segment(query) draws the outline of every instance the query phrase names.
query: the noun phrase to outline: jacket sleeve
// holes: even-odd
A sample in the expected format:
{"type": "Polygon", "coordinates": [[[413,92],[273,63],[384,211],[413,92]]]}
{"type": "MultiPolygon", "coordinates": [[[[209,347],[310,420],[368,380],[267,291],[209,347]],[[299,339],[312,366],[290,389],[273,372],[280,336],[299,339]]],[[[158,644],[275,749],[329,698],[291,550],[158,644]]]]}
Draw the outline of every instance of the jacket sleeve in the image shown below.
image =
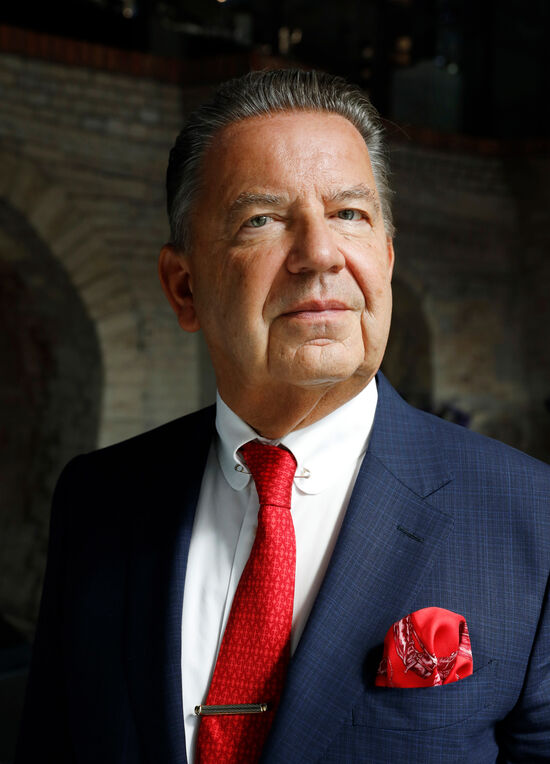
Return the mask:
{"type": "Polygon", "coordinates": [[[74,484],[73,472],[78,459],[67,465],[59,480],[54,495],[51,518],[47,565],[24,707],[15,760],[15,764],[28,764],[37,762],[67,764],[74,761],[67,711],[66,687],[64,665],[64,602],[66,590],[68,498],[69,494],[75,495],[69,488],[74,484]]]}
{"type": "Polygon", "coordinates": [[[501,760],[513,764],[520,762],[528,762],[532,764],[550,762],[550,604],[549,599],[550,591],[550,579],[549,579],[537,632],[530,658],[524,686],[519,700],[512,712],[502,723],[501,749],[506,757],[501,760]]]}

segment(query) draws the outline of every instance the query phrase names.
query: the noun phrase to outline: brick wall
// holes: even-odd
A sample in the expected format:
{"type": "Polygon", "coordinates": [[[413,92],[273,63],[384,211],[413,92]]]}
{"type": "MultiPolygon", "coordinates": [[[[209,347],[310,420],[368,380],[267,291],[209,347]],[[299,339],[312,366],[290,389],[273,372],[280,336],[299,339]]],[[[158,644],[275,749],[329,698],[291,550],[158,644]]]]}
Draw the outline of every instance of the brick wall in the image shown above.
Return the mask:
{"type": "Polygon", "coordinates": [[[105,387],[99,437],[99,444],[110,443],[197,407],[199,400],[196,366],[197,340],[179,333],[156,279],[156,256],[167,235],[164,208],[163,178],[169,149],[181,125],[184,106],[180,89],[174,85],[9,55],[0,56],[0,96],[3,104],[0,125],[1,192],[8,203],[27,216],[44,242],[65,267],[97,327],[105,368],[105,387]]]}
{"type": "Polygon", "coordinates": [[[548,352],[550,336],[550,264],[546,255],[550,244],[547,223],[549,158],[541,153],[525,155],[510,150],[496,156],[432,149],[425,146],[398,143],[392,147],[392,164],[395,195],[397,275],[417,297],[418,314],[427,321],[429,332],[433,409],[455,408],[465,414],[472,428],[507,442],[546,460],[550,460],[550,356],[548,352]]]}

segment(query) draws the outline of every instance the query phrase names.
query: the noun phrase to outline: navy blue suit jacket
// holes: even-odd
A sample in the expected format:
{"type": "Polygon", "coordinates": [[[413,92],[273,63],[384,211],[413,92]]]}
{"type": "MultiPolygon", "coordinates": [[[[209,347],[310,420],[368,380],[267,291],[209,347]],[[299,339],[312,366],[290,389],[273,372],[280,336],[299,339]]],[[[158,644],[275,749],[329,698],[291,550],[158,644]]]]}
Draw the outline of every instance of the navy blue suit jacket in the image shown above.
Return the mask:
{"type": "MultiPolygon", "coordinates": [[[[262,758],[266,763],[323,762],[468,762],[550,762],[550,615],[547,602],[550,553],[549,468],[524,454],[408,407],[379,374],[379,400],[372,436],[326,576],[290,668],[283,698],[262,758]],[[470,630],[475,674],[452,685],[420,689],[376,689],[374,677],[386,631],[400,617],[430,605],[464,614],[470,630]]],[[[207,409],[115,446],[75,459],[66,469],[55,492],[49,559],[17,762],[174,764],[186,762],[181,693],[181,611],[189,540],[206,457],[214,430],[214,409],[207,409]]]]}

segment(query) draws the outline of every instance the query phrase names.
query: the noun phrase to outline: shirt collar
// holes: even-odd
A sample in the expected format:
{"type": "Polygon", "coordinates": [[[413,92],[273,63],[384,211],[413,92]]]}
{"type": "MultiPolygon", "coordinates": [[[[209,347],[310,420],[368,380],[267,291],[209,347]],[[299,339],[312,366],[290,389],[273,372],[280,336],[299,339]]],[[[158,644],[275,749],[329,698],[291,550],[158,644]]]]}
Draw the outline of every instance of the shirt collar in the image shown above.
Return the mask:
{"type": "Polygon", "coordinates": [[[268,440],[260,436],[228,407],[218,394],[216,401],[216,427],[218,435],[216,449],[219,464],[229,485],[236,490],[242,490],[250,480],[248,472],[239,472],[246,467],[237,453],[239,448],[247,442],[254,439],[276,445],[283,445],[291,451],[297,460],[295,484],[302,493],[313,494],[319,493],[336,480],[341,472],[349,466],[351,460],[356,460],[365,453],[370,436],[378,397],[374,378],[359,394],[325,417],[304,428],[291,432],[279,440],[268,440]]]}

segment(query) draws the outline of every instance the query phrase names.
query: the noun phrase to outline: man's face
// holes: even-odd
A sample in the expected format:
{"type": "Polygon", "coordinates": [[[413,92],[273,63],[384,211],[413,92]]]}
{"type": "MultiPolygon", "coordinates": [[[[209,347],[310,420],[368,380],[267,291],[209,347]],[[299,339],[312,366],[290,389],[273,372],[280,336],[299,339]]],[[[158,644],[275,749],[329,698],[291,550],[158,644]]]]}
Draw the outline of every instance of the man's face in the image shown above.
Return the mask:
{"type": "Polygon", "coordinates": [[[202,172],[201,191],[191,214],[192,248],[185,256],[193,307],[209,347],[221,395],[230,405],[234,390],[276,390],[285,386],[312,387],[339,384],[359,375],[366,384],[379,368],[388,336],[391,311],[391,277],[394,251],[386,236],[367,148],[357,129],[343,117],[327,113],[287,112],[240,121],[224,129],[207,152],[202,172]]]}

